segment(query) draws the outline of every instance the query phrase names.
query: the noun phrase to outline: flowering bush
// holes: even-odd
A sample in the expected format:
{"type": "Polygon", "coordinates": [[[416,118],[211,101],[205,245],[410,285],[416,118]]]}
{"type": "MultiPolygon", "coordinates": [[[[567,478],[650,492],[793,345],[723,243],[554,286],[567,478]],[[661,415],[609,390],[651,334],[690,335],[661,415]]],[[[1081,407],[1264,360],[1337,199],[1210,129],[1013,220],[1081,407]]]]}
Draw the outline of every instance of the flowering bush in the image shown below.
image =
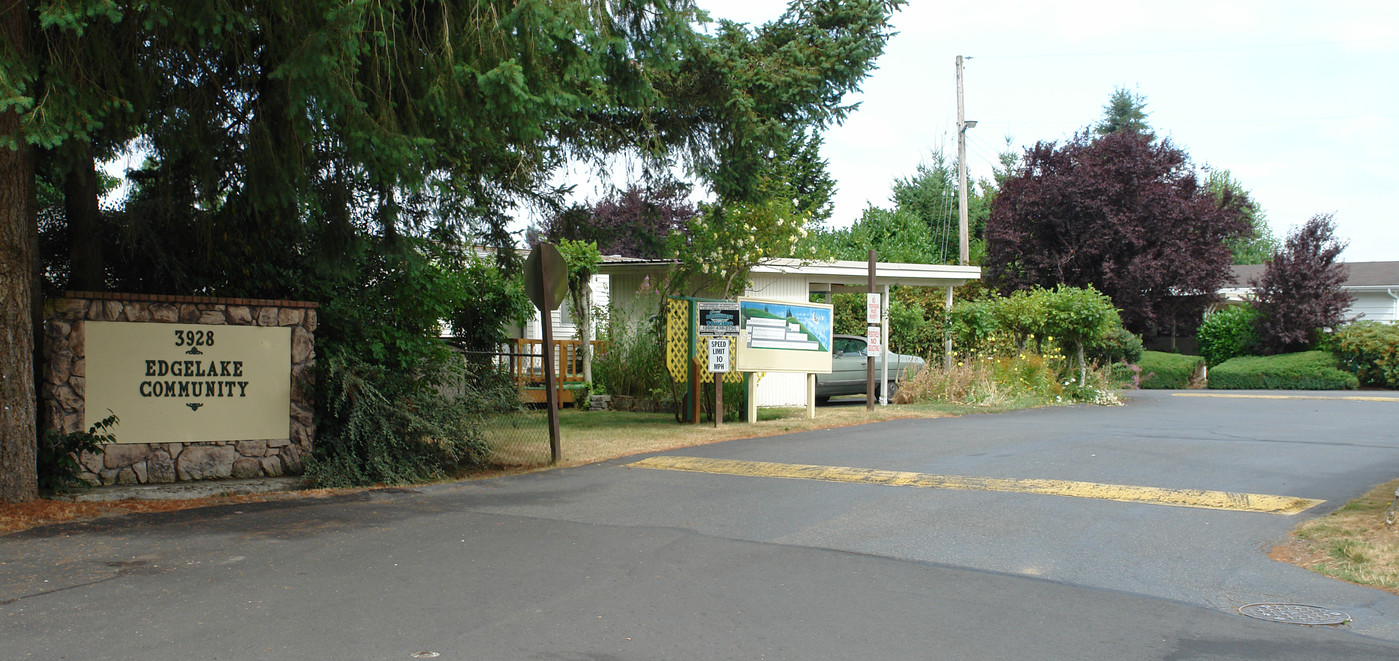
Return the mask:
{"type": "MultiPolygon", "coordinates": [[[[945,370],[941,365],[930,364],[906,382],[902,383],[895,400],[900,404],[926,399],[983,406],[997,406],[1015,403],[1030,405],[1085,402],[1101,405],[1118,405],[1122,403],[1111,390],[1112,377],[1108,369],[1090,369],[1085,383],[1080,383],[1073,363],[1055,349],[1053,338],[1045,337],[1042,342],[1049,350],[1044,354],[1027,351],[1020,352],[986,353],[962,357],[945,370]]],[[[1026,336],[1027,342],[1036,342],[1035,336],[1026,336]]],[[[1007,337],[1002,341],[1009,346],[1015,346],[1007,337]]]]}
{"type": "Polygon", "coordinates": [[[702,208],[702,212],[688,221],[684,231],[672,232],[670,239],[670,249],[680,262],[679,267],[672,271],[671,292],[692,294],[703,290],[721,298],[739,294],[747,287],[749,271],[755,266],[773,258],[803,256],[797,254],[799,241],[808,233],[809,215],[795,211],[791,200],[783,198],[770,198],[760,202],[707,205],[702,208]]]}
{"type": "Polygon", "coordinates": [[[1342,367],[1356,374],[1363,385],[1399,389],[1399,325],[1368,321],[1360,321],[1348,325],[1337,331],[1331,339],[1331,350],[1338,356],[1342,367]]]}

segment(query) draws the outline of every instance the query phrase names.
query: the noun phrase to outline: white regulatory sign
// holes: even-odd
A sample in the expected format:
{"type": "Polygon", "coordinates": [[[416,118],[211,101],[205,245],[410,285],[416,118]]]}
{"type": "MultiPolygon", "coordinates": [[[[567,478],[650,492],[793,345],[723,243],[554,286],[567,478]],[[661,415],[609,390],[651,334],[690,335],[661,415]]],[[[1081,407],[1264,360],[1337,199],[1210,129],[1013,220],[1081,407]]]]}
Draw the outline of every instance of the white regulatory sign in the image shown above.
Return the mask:
{"type": "Polygon", "coordinates": [[[711,373],[726,373],[730,371],[730,343],[728,338],[722,338],[712,337],[708,339],[708,368],[711,373]]]}
{"type": "Polygon", "coordinates": [[[875,325],[881,323],[881,295],[877,293],[867,293],[867,325],[875,325]]]}
{"type": "Polygon", "coordinates": [[[879,356],[882,352],[882,335],[880,326],[867,326],[867,344],[868,342],[867,353],[868,356],[879,356]]]}

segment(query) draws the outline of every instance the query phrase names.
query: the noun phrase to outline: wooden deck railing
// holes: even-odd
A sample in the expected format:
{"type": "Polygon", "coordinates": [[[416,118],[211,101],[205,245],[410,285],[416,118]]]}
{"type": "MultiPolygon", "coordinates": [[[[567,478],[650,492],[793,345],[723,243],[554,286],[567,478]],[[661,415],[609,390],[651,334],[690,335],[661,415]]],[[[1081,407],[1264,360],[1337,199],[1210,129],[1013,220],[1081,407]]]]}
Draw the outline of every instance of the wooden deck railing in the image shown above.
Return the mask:
{"type": "MultiPolygon", "coordinates": [[[[545,374],[543,370],[543,341],[538,339],[511,339],[508,367],[510,373],[522,387],[543,387],[545,383],[545,374]]],[[[572,383],[580,383],[584,381],[580,341],[575,339],[554,340],[554,372],[560,386],[572,383]]],[[[591,341],[594,358],[602,346],[600,341],[591,341]]]]}

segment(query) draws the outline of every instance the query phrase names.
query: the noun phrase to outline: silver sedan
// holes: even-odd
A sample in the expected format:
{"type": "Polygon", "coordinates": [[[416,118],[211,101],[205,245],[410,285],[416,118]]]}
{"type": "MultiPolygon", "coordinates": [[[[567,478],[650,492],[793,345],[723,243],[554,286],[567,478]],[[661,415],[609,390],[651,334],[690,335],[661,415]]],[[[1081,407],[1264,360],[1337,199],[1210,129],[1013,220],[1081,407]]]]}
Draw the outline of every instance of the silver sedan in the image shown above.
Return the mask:
{"type": "MultiPolygon", "coordinates": [[[[835,335],[832,340],[833,357],[831,374],[816,374],[816,401],[824,404],[833,396],[862,394],[866,393],[866,363],[868,355],[866,338],[853,335],[835,335]]],[[[879,397],[884,391],[891,400],[897,390],[900,376],[912,377],[926,362],[918,356],[889,353],[887,357],[889,364],[889,380],[882,388],[876,383],[875,396],[879,397]]],[[[876,381],[882,373],[878,359],[876,359],[876,381]]]]}

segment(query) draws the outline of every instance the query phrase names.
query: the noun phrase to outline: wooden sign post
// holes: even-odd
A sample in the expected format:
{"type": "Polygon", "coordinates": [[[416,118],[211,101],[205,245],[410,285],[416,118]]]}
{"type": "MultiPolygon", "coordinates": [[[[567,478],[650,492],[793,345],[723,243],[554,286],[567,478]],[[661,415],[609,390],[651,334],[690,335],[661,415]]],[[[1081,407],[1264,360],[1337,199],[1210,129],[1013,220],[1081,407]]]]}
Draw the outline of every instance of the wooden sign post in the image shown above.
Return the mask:
{"type": "Polygon", "coordinates": [[[557,390],[557,379],[554,366],[555,356],[552,327],[552,311],[558,308],[567,292],[566,263],[560,252],[552,244],[542,243],[535,246],[526,260],[524,275],[526,292],[540,312],[543,340],[543,369],[545,373],[546,401],[550,440],[551,463],[557,463],[561,457],[561,442],[558,411],[561,401],[561,394],[557,390]]]}

